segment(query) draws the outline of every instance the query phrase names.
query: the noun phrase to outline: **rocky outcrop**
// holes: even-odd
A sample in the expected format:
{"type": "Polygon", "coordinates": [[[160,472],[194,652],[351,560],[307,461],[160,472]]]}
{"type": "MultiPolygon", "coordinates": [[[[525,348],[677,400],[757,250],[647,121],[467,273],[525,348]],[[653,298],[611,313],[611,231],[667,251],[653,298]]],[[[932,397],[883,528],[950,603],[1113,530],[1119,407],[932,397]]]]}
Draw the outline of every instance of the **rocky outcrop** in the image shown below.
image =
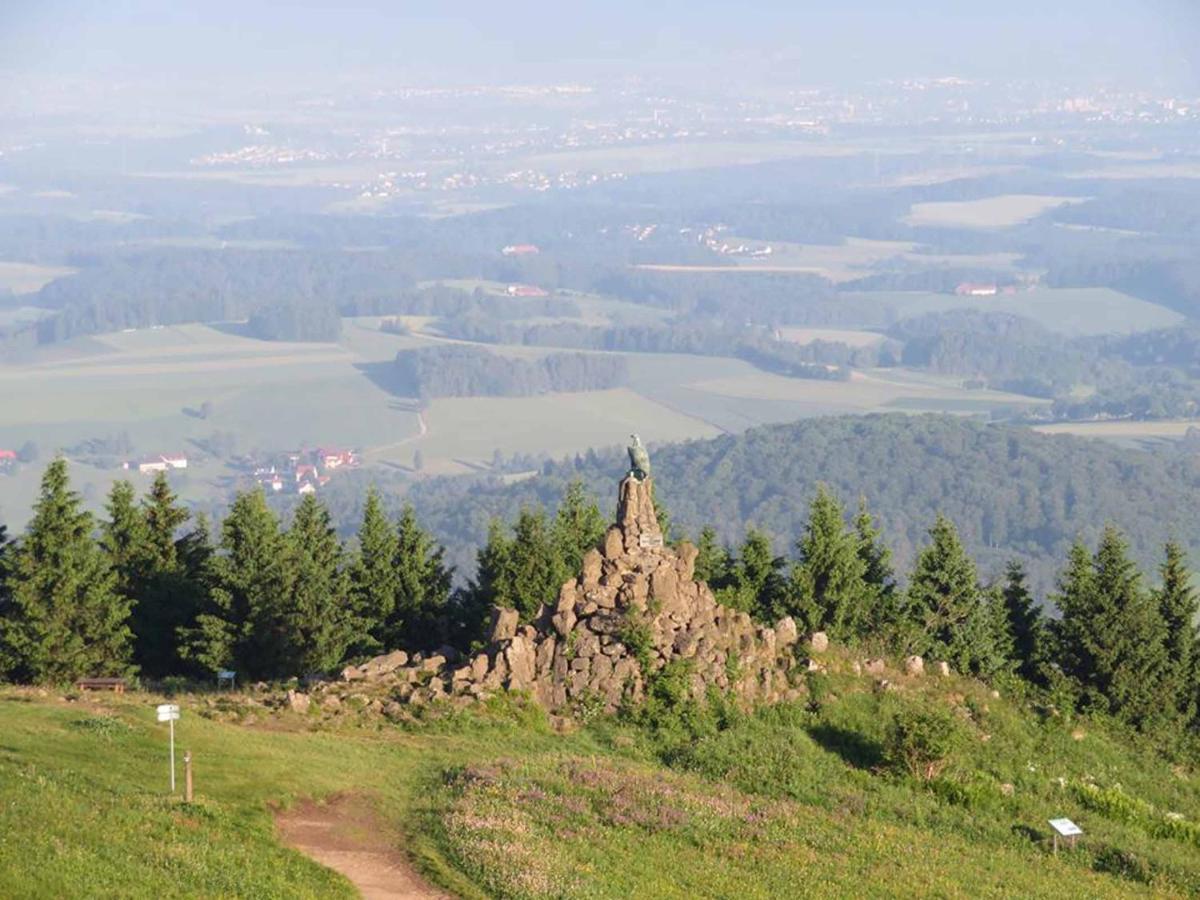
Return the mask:
{"type": "MultiPolygon", "coordinates": [[[[652,480],[628,477],[620,483],[617,522],[606,532],[602,546],[586,553],[578,576],[563,584],[556,599],[542,606],[532,623],[521,625],[516,610],[495,609],[488,648],[459,664],[444,654],[408,659],[399,651],[343,671],[343,682],[372,681],[390,684],[390,702],[420,706],[445,697],[466,703],[504,689],[527,691],[548,710],[565,710],[582,705],[599,705],[611,712],[627,699],[638,703],[654,676],[672,663],[685,667],[693,696],[701,696],[711,687],[731,694],[746,705],[795,697],[803,667],[796,665],[797,625],[788,617],[769,627],[756,625],[747,614],[718,604],[706,584],[695,579],[696,548],[686,542],[677,548],[666,546],[654,510],[652,480]]],[[[812,641],[813,650],[827,646],[822,634],[812,641]]]]}

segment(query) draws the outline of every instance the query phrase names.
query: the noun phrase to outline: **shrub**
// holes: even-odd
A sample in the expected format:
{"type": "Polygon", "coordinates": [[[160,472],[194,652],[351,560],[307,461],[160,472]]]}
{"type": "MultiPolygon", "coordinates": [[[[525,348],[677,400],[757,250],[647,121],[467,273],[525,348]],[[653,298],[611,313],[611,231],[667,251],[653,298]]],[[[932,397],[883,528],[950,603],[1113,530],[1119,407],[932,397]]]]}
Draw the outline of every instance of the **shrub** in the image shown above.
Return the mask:
{"type": "Polygon", "coordinates": [[[903,708],[897,711],[889,725],[884,744],[884,762],[890,769],[906,773],[917,779],[928,781],[935,779],[946,767],[952,754],[961,741],[960,727],[952,715],[945,710],[903,708]]]}

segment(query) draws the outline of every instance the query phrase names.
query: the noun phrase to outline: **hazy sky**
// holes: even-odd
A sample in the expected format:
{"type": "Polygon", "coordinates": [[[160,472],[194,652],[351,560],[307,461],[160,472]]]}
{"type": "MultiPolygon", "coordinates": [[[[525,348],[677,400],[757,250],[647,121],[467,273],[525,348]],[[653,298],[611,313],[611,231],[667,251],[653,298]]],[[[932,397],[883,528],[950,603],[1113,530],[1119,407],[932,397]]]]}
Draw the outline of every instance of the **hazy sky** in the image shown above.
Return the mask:
{"type": "Polygon", "coordinates": [[[388,69],[413,77],[512,80],[579,75],[629,66],[709,68],[716,75],[747,72],[730,58],[769,63],[770,71],[809,81],[955,73],[986,76],[1025,75],[1090,78],[1107,74],[1122,80],[1190,79],[1195,85],[1200,41],[1200,2],[1189,0],[863,0],[765,2],[611,0],[605,3],[532,0],[441,2],[354,2],[336,3],[206,0],[0,0],[0,67],[9,78],[51,75],[166,77],[326,77],[330,73],[388,69]]]}

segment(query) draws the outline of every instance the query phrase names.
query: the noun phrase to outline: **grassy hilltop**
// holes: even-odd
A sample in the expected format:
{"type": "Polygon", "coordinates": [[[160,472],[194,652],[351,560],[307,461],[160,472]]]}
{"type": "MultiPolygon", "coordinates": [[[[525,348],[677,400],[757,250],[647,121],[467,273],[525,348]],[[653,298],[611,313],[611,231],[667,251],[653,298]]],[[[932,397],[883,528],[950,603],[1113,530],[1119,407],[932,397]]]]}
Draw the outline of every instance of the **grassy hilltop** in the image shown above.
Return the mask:
{"type": "Polygon", "coordinates": [[[748,715],[689,704],[650,706],[633,720],[592,717],[558,734],[541,712],[516,697],[500,698],[478,712],[427,711],[419,722],[393,723],[350,703],[300,714],[263,705],[269,695],[183,695],[178,745],[195,753],[198,801],[190,806],[166,797],[166,732],[152,718],[156,695],[64,698],[39,691],[9,689],[0,694],[0,896],[96,896],[353,896],[350,883],[279,843],[272,811],[306,798],[360,797],[372,808],[389,843],[404,847],[428,878],[462,896],[546,897],[1013,896],[1035,897],[1182,896],[1200,891],[1200,790],[1194,770],[1169,763],[1126,734],[1097,722],[1030,708],[968,679],[884,673],[892,688],[879,691],[876,678],[852,673],[853,658],[835,647],[808,678],[806,700],[748,715]],[[929,780],[895,764],[891,731],[896,721],[954,723],[929,780]],[[1046,819],[1066,815],[1086,831],[1078,849],[1051,855],[1046,819]]]}

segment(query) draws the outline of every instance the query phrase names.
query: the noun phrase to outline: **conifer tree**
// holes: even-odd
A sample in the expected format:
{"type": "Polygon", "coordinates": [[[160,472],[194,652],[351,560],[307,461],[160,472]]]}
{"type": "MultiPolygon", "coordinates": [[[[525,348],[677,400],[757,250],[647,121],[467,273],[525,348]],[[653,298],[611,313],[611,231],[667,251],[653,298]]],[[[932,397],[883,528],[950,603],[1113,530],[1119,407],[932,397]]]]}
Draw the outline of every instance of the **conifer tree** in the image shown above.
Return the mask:
{"type": "Polygon", "coordinates": [[[1160,568],[1161,584],[1154,595],[1164,626],[1165,637],[1166,671],[1163,695],[1175,697],[1175,706],[1185,723],[1194,720],[1197,708],[1197,667],[1200,660],[1197,656],[1197,627],[1198,605],[1196,593],[1191,585],[1191,574],[1187,566],[1185,552],[1179,544],[1173,541],[1165,546],[1165,558],[1160,568]]]}
{"type": "Polygon", "coordinates": [[[358,546],[350,571],[351,594],[356,615],[363,621],[363,630],[353,645],[354,652],[369,654],[385,648],[386,628],[395,608],[400,582],[397,566],[398,541],[395,528],[384,512],[378,493],[373,486],[368,493],[358,534],[358,546]]]}
{"type": "Polygon", "coordinates": [[[148,533],[145,521],[137,508],[134,487],[128,480],[118,480],[111,488],[106,507],[108,518],[101,524],[101,545],[108,556],[111,567],[116,576],[118,589],[136,606],[145,585],[149,560],[148,533]]]}
{"type": "Polygon", "coordinates": [[[1064,673],[1081,685],[1085,706],[1097,707],[1141,728],[1161,717],[1164,711],[1158,697],[1167,671],[1163,621],[1155,602],[1141,586],[1140,574],[1128,556],[1126,541],[1113,526],[1107,526],[1095,554],[1089,558],[1085,547],[1078,543],[1072,548],[1068,566],[1060,581],[1060,595],[1055,599],[1062,614],[1058,627],[1059,662],[1064,673]]]}
{"type": "Polygon", "coordinates": [[[261,490],[237,495],[222,526],[221,551],[211,561],[212,583],[205,606],[191,627],[184,629],[180,654],[206,671],[233,668],[252,678],[269,678],[287,674],[287,646],[283,639],[284,623],[280,614],[286,595],[284,540],[277,519],[268,507],[261,490]]]}
{"type": "Polygon", "coordinates": [[[200,607],[208,585],[201,580],[193,580],[180,554],[181,539],[176,534],[189,517],[188,511],[180,505],[164,473],[159,472],[148,494],[142,501],[140,511],[143,547],[138,565],[132,622],[135,635],[135,653],[142,670],[151,675],[165,675],[180,671],[181,666],[178,651],[178,631],[192,622],[200,607]]]}
{"type": "Polygon", "coordinates": [[[118,676],[131,672],[131,633],[128,625],[130,602],[117,589],[116,576],[93,535],[94,519],[81,508],[79,496],[70,489],[66,461],[57,458],[46,469],[32,519],[18,547],[6,553],[6,580],[8,596],[0,623],[0,669],[21,680],[48,683],[69,681],[84,676],[118,676]]]}
{"type": "Polygon", "coordinates": [[[983,593],[980,589],[975,565],[965,552],[955,526],[940,514],[930,531],[931,543],[921,551],[915,563],[907,593],[909,610],[921,627],[916,646],[923,652],[948,661],[960,671],[986,675],[997,670],[997,651],[992,623],[983,593]]]}
{"type": "Polygon", "coordinates": [[[435,648],[446,641],[449,625],[447,617],[454,572],[444,562],[444,548],[436,544],[432,536],[420,527],[412,506],[406,506],[398,523],[395,565],[397,588],[393,612],[385,621],[385,642],[387,646],[403,646],[424,649],[435,648]]]}
{"type": "Polygon", "coordinates": [[[715,593],[722,604],[747,612],[764,621],[791,614],[783,572],[785,561],[774,553],[770,537],[760,530],[750,528],[731,566],[728,581],[715,593]]]}
{"type": "Polygon", "coordinates": [[[701,530],[696,544],[697,554],[694,566],[694,576],[697,580],[706,582],[714,592],[724,585],[729,575],[731,564],[730,554],[727,549],[719,544],[715,530],[710,526],[706,526],[701,530]]]}
{"type": "Polygon", "coordinates": [[[566,572],[576,573],[581,569],[583,556],[590,550],[598,546],[604,538],[606,523],[595,501],[587,496],[582,481],[575,479],[568,485],[556,515],[554,525],[555,536],[566,572]]]}
{"type": "Polygon", "coordinates": [[[468,645],[483,639],[490,609],[493,605],[512,606],[515,592],[515,578],[512,567],[513,543],[503,522],[494,517],[489,523],[487,541],[477,552],[476,578],[460,601],[454,632],[460,644],[468,645]]]}
{"type": "Polygon", "coordinates": [[[282,676],[328,673],[344,659],[347,649],[360,629],[360,622],[354,613],[350,596],[349,581],[342,557],[342,548],[326,507],[312,494],[307,494],[300,502],[284,541],[285,566],[283,576],[286,586],[274,615],[280,626],[282,676]]]}
{"type": "Polygon", "coordinates": [[[541,603],[549,603],[556,599],[561,586],[569,576],[555,543],[551,529],[542,510],[522,509],[513,531],[513,539],[510,546],[508,570],[511,579],[506,587],[506,602],[497,605],[514,607],[520,612],[522,621],[530,621],[541,603]]]}
{"type": "Polygon", "coordinates": [[[865,497],[860,497],[858,509],[853,523],[863,574],[864,604],[863,626],[864,633],[875,634],[889,639],[893,638],[904,617],[901,605],[901,594],[897,589],[890,548],[884,543],[882,536],[867,506],[865,497]]]}
{"type": "Polygon", "coordinates": [[[823,630],[842,640],[861,633],[867,611],[864,605],[866,591],[864,582],[865,568],[858,535],[846,527],[843,507],[823,483],[810,505],[809,519],[805,531],[797,543],[799,559],[793,571],[791,588],[794,607],[801,617],[802,625],[812,631],[823,630]]]}
{"type": "Polygon", "coordinates": [[[1027,576],[1023,567],[1018,561],[1012,560],[1007,564],[1001,598],[1004,613],[1005,627],[1011,643],[1011,655],[1017,666],[1017,672],[1024,678],[1031,681],[1043,680],[1044,650],[1044,628],[1041,611],[1036,605],[1026,583],[1027,576]]]}

